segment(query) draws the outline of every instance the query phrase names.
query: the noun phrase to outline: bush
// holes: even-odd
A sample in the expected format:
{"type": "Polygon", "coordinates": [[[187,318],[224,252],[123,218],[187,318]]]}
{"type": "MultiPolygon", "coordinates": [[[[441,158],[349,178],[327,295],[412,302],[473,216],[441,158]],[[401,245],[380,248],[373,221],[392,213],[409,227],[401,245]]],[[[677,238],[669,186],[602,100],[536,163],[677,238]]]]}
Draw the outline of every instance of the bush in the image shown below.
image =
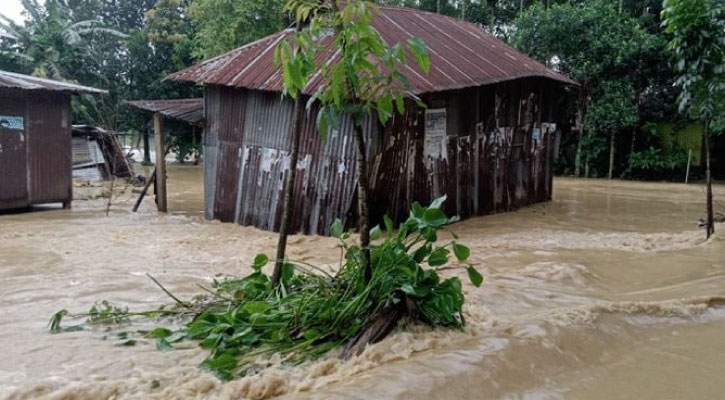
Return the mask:
{"type": "Polygon", "coordinates": [[[688,158],[687,152],[678,147],[668,150],[657,149],[650,147],[646,150],[632,153],[630,157],[630,165],[625,174],[634,179],[659,180],[672,180],[684,175],[687,164],[688,158]]]}
{"type": "MultiPolygon", "coordinates": [[[[332,275],[314,265],[298,262],[289,262],[284,265],[279,286],[273,286],[271,279],[261,268],[272,260],[262,254],[255,256],[251,275],[215,282],[211,300],[186,303],[170,294],[177,302],[178,315],[187,319],[181,329],[158,328],[140,334],[157,339],[157,349],[172,350],[174,341],[194,340],[211,353],[200,366],[215,373],[224,380],[248,374],[258,368],[254,362],[260,355],[281,354],[288,364],[296,364],[315,358],[346,343],[356,342],[360,335],[377,320],[392,313],[432,326],[459,328],[466,323],[461,312],[464,301],[461,281],[456,277],[442,279],[436,269],[448,263],[452,253],[460,263],[466,263],[471,251],[454,240],[437,247],[438,232],[458,218],[449,218],[439,209],[445,197],[435,201],[427,208],[414,203],[408,219],[395,230],[390,219],[385,217],[385,240],[370,246],[371,278],[366,280],[362,264],[362,248],[350,243],[351,233],[343,231],[341,221],[335,221],[330,232],[340,240],[343,261],[337,273],[332,275]]],[[[175,313],[169,309],[132,313],[104,302],[102,314],[97,306],[86,315],[88,324],[127,322],[127,316],[158,317],[160,312],[166,315],[175,313]]],[[[79,325],[61,328],[61,319],[69,313],[62,309],[51,320],[51,332],[81,329],[79,325]]],[[[480,286],[483,278],[472,266],[465,264],[469,278],[475,286],[480,286]]],[[[383,234],[379,226],[370,231],[372,242],[380,241],[383,234]]],[[[125,344],[130,340],[124,335],[125,344]]]]}

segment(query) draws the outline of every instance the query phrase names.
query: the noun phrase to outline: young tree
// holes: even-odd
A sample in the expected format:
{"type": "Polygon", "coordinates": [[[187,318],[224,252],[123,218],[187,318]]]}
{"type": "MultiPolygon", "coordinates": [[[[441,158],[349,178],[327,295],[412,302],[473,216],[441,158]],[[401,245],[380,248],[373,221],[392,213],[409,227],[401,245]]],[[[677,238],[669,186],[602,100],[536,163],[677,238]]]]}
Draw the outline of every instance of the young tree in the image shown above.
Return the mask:
{"type": "Polygon", "coordinates": [[[706,206],[707,210],[706,233],[708,239],[714,232],[713,200],[710,164],[710,138],[713,120],[717,117],[716,110],[721,110],[725,101],[725,4],[720,0],[665,0],[662,14],[663,24],[672,36],[668,48],[672,51],[677,78],[675,83],[681,90],[679,101],[680,110],[701,120],[705,127],[704,138],[706,157],[706,206]]]}
{"type": "Polygon", "coordinates": [[[395,111],[403,113],[405,98],[418,98],[407,91],[408,80],[400,71],[400,66],[406,63],[409,55],[413,56],[424,72],[429,70],[430,62],[425,44],[418,38],[409,39],[406,44],[389,45],[372,25],[373,19],[379,10],[372,2],[365,0],[353,0],[342,2],[321,3],[316,0],[289,0],[288,9],[296,10],[297,19],[305,20],[311,15],[309,28],[296,33],[292,38],[279,46],[277,56],[283,67],[284,89],[291,94],[293,89],[302,92],[311,77],[319,71],[319,77],[323,82],[320,89],[311,96],[310,102],[319,101],[318,127],[322,138],[326,139],[329,129],[339,129],[341,116],[346,115],[352,119],[356,153],[356,173],[358,180],[358,229],[360,234],[361,256],[366,275],[370,277],[369,254],[370,232],[369,209],[369,183],[366,139],[363,130],[363,123],[366,118],[376,115],[381,124],[385,124],[395,111]],[[328,58],[323,56],[320,64],[315,63],[320,54],[335,55],[328,58]],[[331,31],[335,34],[331,40],[325,40],[331,31]]]}

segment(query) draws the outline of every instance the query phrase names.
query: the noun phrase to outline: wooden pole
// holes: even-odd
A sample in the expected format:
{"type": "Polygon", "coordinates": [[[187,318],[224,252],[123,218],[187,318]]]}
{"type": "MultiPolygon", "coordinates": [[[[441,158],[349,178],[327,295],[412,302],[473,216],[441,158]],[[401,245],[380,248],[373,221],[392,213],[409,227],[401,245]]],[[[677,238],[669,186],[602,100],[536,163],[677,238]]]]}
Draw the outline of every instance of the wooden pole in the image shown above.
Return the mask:
{"type": "Polygon", "coordinates": [[[164,149],[166,148],[165,141],[165,137],[163,125],[163,115],[159,113],[154,113],[154,128],[156,164],[155,163],[156,181],[157,208],[159,212],[167,212],[166,179],[165,153],[164,149]]]}
{"type": "Polygon", "coordinates": [[[156,177],[156,170],[154,170],[141,192],[133,208],[132,209],[133,212],[137,212],[137,211],[143,200],[149,188],[152,183],[155,183],[156,177]]]}
{"type": "Polygon", "coordinates": [[[692,153],[692,149],[689,149],[688,154],[688,158],[686,171],[685,184],[688,184],[689,180],[689,174],[690,170],[692,153]]]}

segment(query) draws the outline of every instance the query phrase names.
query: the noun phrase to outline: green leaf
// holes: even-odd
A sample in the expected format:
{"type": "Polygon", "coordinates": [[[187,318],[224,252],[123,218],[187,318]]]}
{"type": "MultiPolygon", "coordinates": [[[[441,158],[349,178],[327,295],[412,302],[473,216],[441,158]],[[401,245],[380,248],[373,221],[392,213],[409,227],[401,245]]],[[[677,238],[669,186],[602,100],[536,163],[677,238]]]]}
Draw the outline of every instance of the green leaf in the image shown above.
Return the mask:
{"type": "Polygon", "coordinates": [[[435,227],[439,227],[445,224],[448,220],[447,216],[438,208],[429,208],[425,210],[423,216],[423,220],[429,225],[435,227]]]}
{"type": "Polygon", "coordinates": [[[458,260],[462,262],[467,260],[470,256],[470,249],[466,246],[456,243],[453,244],[453,249],[454,253],[458,260]]]}
{"type": "Polygon", "coordinates": [[[267,255],[265,254],[259,253],[261,254],[256,255],[253,262],[252,268],[256,271],[260,271],[262,267],[263,267],[268,263],[269,259],[267,255]]]}
{"type": "Polygon", "coordinates": [[[147,332],[145,336],[149,338],[156,338],[163,339],[168,337],[172,335],[173,332],[169,329],[161,327],[158,327],[148,332],[147,332]]]}
{"type": "Polygon", "coordinates": [[[470,266],[467,269],[468,275],[471,282],[475,287],[480,287],[484,279],[482,275],[474,268],[474,267],[470,266]]]}
{"type": "Polygon", "coordinates": [[[370,240],[373,241],[380,239],[381,235],[380,225],[376,225],[370,230],[369,235],[370,240]]]}
{"type": "Polygon", "coordinates": [[[225,352],[215,357],[209,357],[202,362],[200,366],[203,369],[215,373],[221,380],[230,380],[232,377],[232,373],[236,367],[238,362],[236,358],[228,352],[225,352]]]}
{"type": "Polygon", "coordinates": [[[174,350],[174,348],[172,344],[165,339],[162,338],[157,341],[156,345],[156,349],[163,352],[168,351],[174,350]]]}
{"type": "Polygon", "coordinates": [[[415,251],[413,255],[413,258],[415,262],[419,263],[423,261],[432,251],[432,246],[429,244],[425,244],[427,245],[422,246],[415,251]]]}
{"type": "Polygon", "coordinates": [[[126,347],[133,346],[137,344],[137,341],[133,339],[130,339],[126,340],[116,344],[116,346],[121,346],[126,347]]]}
{"type": "Polygon", "coordinates": [[[430,266],[434,267],[443,265],[448,262],[448,258],[449,250],[442,248],[438,248],[432,252],[429,256],[427,261],[430,266]]]}
{"type": "Polygon", "coordinates": [[[408,40],[409,47],[422,71],[425,73],[429,72],[431,64],[427,46],[423,40],[419,38],[415,37],[408,40]]]}
{"type": "Polygon", "coordinates": [[[330,228],[330,235],[334,237],[340,239],[343,233],[344,229],[341,220],[338,218],[336,218],[330,228]]]}
{"type": "Polygon", "coordinates": [[[245,312],[251,315],[252,314],[262,313],[266,311],[269,307],[267,303],[263,301],[252,301],[245,304],[242,308],[245,312]]]}
{"type": "Polygon", "coordinates": [[[282,265],[281,276],[281,282],[286,285],[287,285],[294,274],[294,265],[290,263],[285,263],[282,265]]]}
{"type": "Polygon", "coordinates": [[[320,337],[320,333],[317,328],[313,328],[306,330],[303,335],[303,337],[307,340],[314,340],[320,337]]]}
{"type": "Polygon", "coordinates": [[[394,225],[392,220],[387,214],[383,217],[386,230],[388,237],[392,236],[394,229],[394,225]]]}
{"type": "Polygon", "coordinates": [[[446,201],[447,197],[447,195],[443,195],[443,196],[437,198],[432,202],[428,208],[440,209],[442,204],[446,201]]]}

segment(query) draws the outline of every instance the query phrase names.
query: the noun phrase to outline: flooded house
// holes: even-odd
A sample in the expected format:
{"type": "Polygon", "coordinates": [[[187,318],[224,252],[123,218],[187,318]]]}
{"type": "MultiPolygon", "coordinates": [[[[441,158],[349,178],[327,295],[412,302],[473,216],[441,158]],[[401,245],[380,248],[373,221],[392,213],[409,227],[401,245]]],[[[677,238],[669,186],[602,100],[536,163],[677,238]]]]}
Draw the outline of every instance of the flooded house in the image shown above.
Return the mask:
{"type": "MultiPolygon", "coordinates": [[[[422,98],[426,108],[409,101],[403,115],[396,115],[383,127],[374,116],[368,119],[364,127],[368,145],[371,212],[374,222],[386,213],[398,220],[405,218],[413,201],[425,203],[446,194],[445,212],[463,217],[506,211],[551,199],[554,137],[559,122],[556,104],[573,81],[520,53],[483,30],[480,26],[442,15],[399,7],[381,6],[372,24],[391,45],[417,36],[428,45],[432,67],[427,75],[414,65],[401,69],[410,82],[410,91],[422,98]]],[[[284,185],[290,158],[293,101],[282,97],[282,73],[274,62],[274,48],[294,32],[289,28],[171,75],[170,79],[204,84],[205,92],[204,171],[206,217],[276,231],[281,221],[284,185]]],[[[326,142],[320,138],[316,124],[317,109],[314,103],[304,116],[292,228],[296,232],[326,234],[334,218],[341,218],[348,227],[356,222],[356,184],[354,144],[351,119],[344,118],[338,129],[329,132],[326,142]]],[[[311,96],[323,82],[315,76],[303,92],[311,96]]]]}
{"type": "Polygon", "coordinates": [[[0,71],[0,210],[27,207],[34,204],[55,203],[62,203],[64,208],[70,207],[72,194],[71,96],[79,94],[103,94],[107,91],[78,85],[8,72],[0,71]]]}

